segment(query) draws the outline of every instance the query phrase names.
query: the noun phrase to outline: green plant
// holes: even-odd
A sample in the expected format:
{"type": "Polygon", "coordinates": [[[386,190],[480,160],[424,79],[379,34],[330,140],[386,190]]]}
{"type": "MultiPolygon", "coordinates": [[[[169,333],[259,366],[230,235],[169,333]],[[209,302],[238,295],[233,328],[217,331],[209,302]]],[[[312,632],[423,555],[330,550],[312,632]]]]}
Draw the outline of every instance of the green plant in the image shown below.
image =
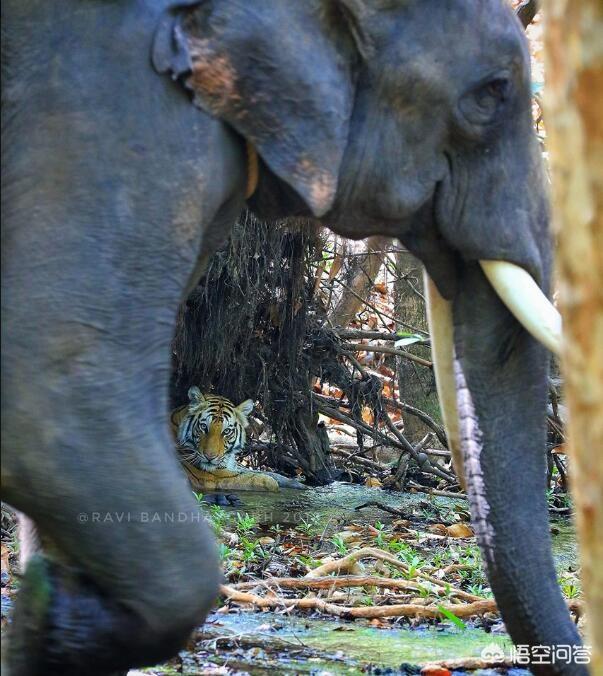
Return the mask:
{"type": "Polygon", "coordinates": [[[423,598],[427,598],[431,595],[432,591],[432,590],[425,586],[418,583],[417,588],[418,586],[419,595],[423,598]]]}
{"type": "Polygon", "coordinates": [[[448,554],[446,550],[442,551],[441,550],[434,553],[431,559],[430,563],[434,568],[439,569],[443,567],[448,558],[448,554]]]}
{"type": "Polygon", "coordinates": [[[571,599],[580,597],[582,593],[580,585],[578,580],[572,576],[561,575],[559,578],[559,583],[563,594],[566,598],[571,599]]]}
{"type": "Polygon", "coordinates": [[[261,546],[257,541],[254,541],[242,536],[240,541],[241,553],[241,560],[245,563],[250,563],[256,561],[259,555],[264,553],[261,546]]]}
{"type": "Polygon", "coordinates": [[[466,588],[472,594],[486,598],[491,598],[493,595],[490,589],[485,585],[480,583],[476,583],[471,585],[466,588]]]}
{"type": "Polygon", "coordinates": [[[378,547],[382,548],[387,546],[387,542],[385,540],[384,535],[385,525],[379,521],[376,521],[374,525],[375,530],[379,531],[375,535],[375,542],[378,547]]]}
{"type": "Polygon", "coordinates": [[[299,554],[295,560],[301,564],[309,569],[314,569],[320,565],[320,561],[310,556],[299,554]]]}
{"type": "Polygon", "coordinates": [[[204,496],[203,493],[193,491],[193,494],[196,500],[198,506],[200,509],[203,505],[203,500],[204,496]]]}
{"type": "Polygon", "coordinates": [[[452,612],[443,606],[438,604],[437,608],[439,612],[461,630],[465,630],[467,628],[464,622],[452,612]]]}
{"type": "Polygon", "coordinates": [[[246,513],[242,515],[237,511],[236,520],[236,527],[240,534],[247,534],[251,532],[256,525],[256,518],[246,513]]]}
{"type": "Polygon", "coordinates": [[[297,525],[297,529],[305,535],[310,536],[315,535],[319,533],[321,529],[320,517],[315,514],[311,514],[308,519],[302,517],[299,524],[297,525]]]}
{"type": "Polygon", "coordinates": [[[207,515],[210,523],[215,533],[219,534],[228,520],[229,516],[227,512],[223,508],[218,505],[210,505],[209,510],[207,515]]]}
{"type": "Polygon", "coordinates": [[[424,561],[418,555],[414,555],[414,556],[406,558],[406,562],[408,566],[408,571],[407,576],[409,580],[415,577],[417,573],[424,564],[424,561]]]}
{"type": "Polygon", "coordinates": [[[347,545],[343,539],[338,533],[331,538],[331,542],[336,548],[339,554],[344,555],[349,551],[347,545]]]}
{"type": "Polygon", "coordinates": [[[218,551],[220,559],[223,562],[227,561],[232,555],[232,549],[225,544],[221,542],[218,545],[218,551]]]}

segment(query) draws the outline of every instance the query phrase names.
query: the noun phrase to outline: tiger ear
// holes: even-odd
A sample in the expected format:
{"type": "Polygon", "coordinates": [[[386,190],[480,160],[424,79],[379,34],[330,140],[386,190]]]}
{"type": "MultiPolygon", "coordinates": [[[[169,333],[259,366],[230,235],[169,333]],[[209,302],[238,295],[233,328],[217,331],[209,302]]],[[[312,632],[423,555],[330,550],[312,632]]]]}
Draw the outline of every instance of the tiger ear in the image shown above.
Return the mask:
{"type": "Polygon", "coordinates": [[[240,414],[243,419],[246,427],[248,423],[247,417],[252,411],[254,407],[254,400],[248,399],[243,402],[236,407],[236,411],[240,414]]]}
{"type": "Polygon", "coordinates": [[[191,386],[188,391],[188,395],[190,403],[199,404],[203,403],[205,401],[205,397],[197,386],[191,386]]]}

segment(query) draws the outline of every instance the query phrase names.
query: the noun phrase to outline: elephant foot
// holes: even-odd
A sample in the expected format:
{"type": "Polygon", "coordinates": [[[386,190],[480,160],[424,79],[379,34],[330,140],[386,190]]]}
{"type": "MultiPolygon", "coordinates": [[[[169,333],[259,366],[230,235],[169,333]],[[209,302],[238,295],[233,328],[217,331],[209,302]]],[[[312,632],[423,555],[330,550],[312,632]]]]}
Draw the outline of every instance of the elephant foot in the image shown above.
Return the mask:
{"type": "Polygon", "coordinates": [[[186,639],[181,633],[159,636],[132,613],[107,598],[90,585],[39,555],[34,555],[27,566],[17,598],[6,647],[6,667],[10,676],[78,676],[82,674],[97,676],[120,676],[127,673],[129,667],[138,664],[153,664],[174,654],[186,639]]]}

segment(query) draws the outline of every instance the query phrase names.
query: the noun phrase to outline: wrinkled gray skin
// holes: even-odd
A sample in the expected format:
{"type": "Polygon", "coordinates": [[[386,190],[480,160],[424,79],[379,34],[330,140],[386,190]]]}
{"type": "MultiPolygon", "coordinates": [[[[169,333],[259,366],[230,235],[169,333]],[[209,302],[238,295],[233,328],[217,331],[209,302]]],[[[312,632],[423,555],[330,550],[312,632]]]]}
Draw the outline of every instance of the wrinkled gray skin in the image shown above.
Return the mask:
{"type": "MultiPolygon", "coordinates": [[[[521,29],[503,0],[382,0],[234,1],[171,4],[166,0],[129,1],[4,0],[3,7],[3,445],[3,498],[36,521],[47,558],[31,560],[18,603],[10,658],[13,674],[103,674],[169,657],[205,615],[217,591],[218,575],[213,545],[173,455],[167,429],[169,349],[177,306],[198,274],[199,265],[225,237],[244,204],[246,169],[244,137],[253,142],[261,158],[260,183],[250,204],[261,216],[312,214],[344,236],[359,237],[379,233],[398,237],[421,258],[444,296],[453,300],[466,458],[473,515],[493,591],[513,640],[521,644],[574,644],[579,642],[557,587],[550,549],[545,501],[544,428],[548,355],[519,326],[494,296],[477,265],[478,258],[505,259],[526,267],[547,290],[551,256],[539,149],[532,133],[528,55],[521,29]],[[195,62],[196,108],[185,84],[195,62]]],[[[559,665],[563,673],[583,673],[577,666],[559,665]]]]}

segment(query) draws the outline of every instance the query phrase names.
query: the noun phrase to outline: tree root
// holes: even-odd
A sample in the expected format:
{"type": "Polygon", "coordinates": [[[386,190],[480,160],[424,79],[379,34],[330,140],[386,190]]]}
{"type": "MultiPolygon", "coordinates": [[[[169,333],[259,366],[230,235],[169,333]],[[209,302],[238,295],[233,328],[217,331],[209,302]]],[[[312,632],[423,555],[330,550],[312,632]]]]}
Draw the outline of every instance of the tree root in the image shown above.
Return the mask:
{"type": "Polygon", "coordinates": [[[306,597],[299,599],[289,599],[275,596],[266,598],[251,593],[239,591],[223,584],[220,591],[229,600],[239,603],[253,605],[259,608],[276,608],[318,610],[324,613],[343,618],[366,618],[364,619],[395,617],[415,617],[434,618],[443,617],[442,609],[462,618],[496,611],[495,601],[483,599],[472,603],[437,605],[403,604],[377,607],[371,606],[354,607],[348,606],[340,606],[316,597],[306,597]]]}
{"type": "MultiPolygon", "coordinates": [[[[460,619],[499,611],[493,599],[486,599],[453,587],[448,583],[421,571],[414,571],[414,580],[409,580],[373,575],[338,575],[343,572],[353,570],[360,560],[370,558],[382,561],[409,574],[408,565],[389,553],[376,548],[365,547],[352,552],[337,560],[329,561],[308,573],[303,578],[279,577],[247,581],[221,587],[221,592],[227,601],[267,609],[294,609],[315,610],[341,618],[362,618],[367,619],[400,617],[439,618],[451,613],[460,619]],[[397,597],[379,597],[380,604],[390,601],[390,605],[357,606],[342,605],[344,598],[325,599],[310,595],[299,598],[288,598],[276,592],[284,590],[325,590],[329,592],[343,588],[374,587],[420,593],[424,590],[419,580],[427,580],[433,586],[428,592],[433,596],[446,596],[458,599],[456,603],[440,604],[436,602],[391,604],[397,597]],[[250,591],[263,588],[267,591],[268,595],[264,597],[250,591]]],[[[569,609],[579,617],[582,611],[582,604],[577,600],[568,601],[569,609]]]]}

